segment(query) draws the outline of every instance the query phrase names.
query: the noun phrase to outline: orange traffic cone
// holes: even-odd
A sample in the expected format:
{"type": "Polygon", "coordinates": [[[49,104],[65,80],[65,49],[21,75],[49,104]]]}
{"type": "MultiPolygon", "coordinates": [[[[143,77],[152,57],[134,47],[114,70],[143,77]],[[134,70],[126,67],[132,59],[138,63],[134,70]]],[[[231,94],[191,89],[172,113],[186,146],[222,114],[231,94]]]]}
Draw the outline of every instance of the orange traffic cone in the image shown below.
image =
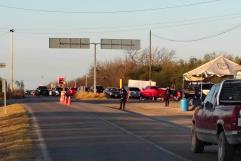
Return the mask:
{"type": "Polygon", "coordinates": [[[61,95],[60,98],[59,102],[62,103],[63,99],[63,97],[61,95]]]}
{"type": "Polygon", "coordinates": [[[66,96],[63,96],[63,100],[62,104],[65,104],[66,100],[66,96]]]}
{"type": "Polygon", "coordinates": [[[67,105],[71,105],[71,97],[69,96],[68,98],[67,105]]]}
{"type": "Polygon", "coordinates": [[[65,93],[61,92],[60,97],[60,103],[63,103],[64,99],[64,94],[65,93]]]}

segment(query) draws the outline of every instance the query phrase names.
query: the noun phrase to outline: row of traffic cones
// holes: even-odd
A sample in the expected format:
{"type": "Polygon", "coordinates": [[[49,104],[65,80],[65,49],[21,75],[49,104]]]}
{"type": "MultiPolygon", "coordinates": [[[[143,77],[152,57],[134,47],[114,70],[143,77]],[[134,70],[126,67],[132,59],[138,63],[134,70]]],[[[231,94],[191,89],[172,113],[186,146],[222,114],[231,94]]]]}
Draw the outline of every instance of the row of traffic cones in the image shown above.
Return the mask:
{"type": "Polygon", "coordinates": [[[60,103],[66,105],[71,105],[71,97],[70,96],[66,96],[64,92],[61,92],[60,99],[60,103]]]}

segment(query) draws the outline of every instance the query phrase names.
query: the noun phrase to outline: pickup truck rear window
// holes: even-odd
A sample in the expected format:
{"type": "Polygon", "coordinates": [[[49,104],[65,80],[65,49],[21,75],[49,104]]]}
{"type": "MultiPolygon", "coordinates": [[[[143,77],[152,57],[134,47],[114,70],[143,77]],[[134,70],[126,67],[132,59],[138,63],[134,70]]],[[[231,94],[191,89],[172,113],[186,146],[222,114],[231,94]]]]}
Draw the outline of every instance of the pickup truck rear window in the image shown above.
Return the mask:
{"type": "Polygon", "coordinates": [[[229,102],[232,103],[238,102],[241,103],[241,82],[239,81],[234,81],[230,82],[224,82],[223,85],[220,95],[220,102],[227,103],[229,102]]]}

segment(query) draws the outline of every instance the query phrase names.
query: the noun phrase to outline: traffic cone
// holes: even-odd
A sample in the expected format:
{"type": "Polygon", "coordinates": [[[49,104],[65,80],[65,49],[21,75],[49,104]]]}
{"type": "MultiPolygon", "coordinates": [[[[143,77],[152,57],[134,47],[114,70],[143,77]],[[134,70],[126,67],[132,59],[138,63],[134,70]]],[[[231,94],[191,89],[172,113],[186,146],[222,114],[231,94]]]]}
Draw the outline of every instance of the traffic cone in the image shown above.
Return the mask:
{"type": "Polygon", "coordinates": [[[65,104],[66,102],[66,96],[64,94],[63,98],[64,97],[62,104],[65,104]]]}
{"type": "Polygon", "coordinates": [[[65,105],[68,105],[68,96],[66,96],[66,100],[65,105]]]}
{"type": "Polygon", "coordinates": [[[62,95],[61,94],[59,102],[62,103],[63,99],[62,95]]]}
{"type": "Polygon", "coordinates": [[[68,98],[67,105],[71,105],[71,97],[69,96],[68,98]]]}

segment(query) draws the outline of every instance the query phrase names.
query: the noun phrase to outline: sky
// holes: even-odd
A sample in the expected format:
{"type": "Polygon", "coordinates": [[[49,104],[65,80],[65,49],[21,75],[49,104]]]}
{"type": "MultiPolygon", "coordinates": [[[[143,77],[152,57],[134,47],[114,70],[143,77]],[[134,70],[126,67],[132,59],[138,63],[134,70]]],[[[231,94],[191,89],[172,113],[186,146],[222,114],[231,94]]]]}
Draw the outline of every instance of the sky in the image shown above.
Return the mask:
{"type": "MultiPolygon", "coordinates": [[[[214,35],[241,24],[241,0],[150,0],[146,1],[142,0],[72,0],[65,1],[59,0],[43,0],[39,1],[35,0],[0,0],[0,62],[6,63],[7,67],[0,69],[0,76],[7,79],[9,78],[10,35],[9,29],[15,29],[14,36],[14,80],[23,80],[27,89],[32,89],[37,87],[41,83],[46,84],[51,81],[55,81],[60,76],[65,76],[67,80],[73,79],[87,74],[94,61],[93,52],[93,46],[89,49],[49,49],[49,37],[84,38],[90,38],[90,41],[98,43],[101,38],[130,39],[141,39],[141,49],[148,48],[149,44],[149,31],[151,30],[153,34],[152,39],[152,47],[165,48],[176,51],[175,59],[187,59],[193,56],[200,58],[206,53],[217,52],[223,52],[231,54],[235,56],[241,56],[241,27],[216,37],[200,41],[190,42],[179,42],[163,40],[157,37],[163,37],[176,40],[188,40],[197,39],[205,36],[214,35]],[[118,12],[120,11],[129,11],[127,12],[118,12]]],[[[101,49],[98,45],[97,50],[97,61],[109,61],[118,58],[125,57],[126,52],[121,50],[109,50],[101,49]]]]}

